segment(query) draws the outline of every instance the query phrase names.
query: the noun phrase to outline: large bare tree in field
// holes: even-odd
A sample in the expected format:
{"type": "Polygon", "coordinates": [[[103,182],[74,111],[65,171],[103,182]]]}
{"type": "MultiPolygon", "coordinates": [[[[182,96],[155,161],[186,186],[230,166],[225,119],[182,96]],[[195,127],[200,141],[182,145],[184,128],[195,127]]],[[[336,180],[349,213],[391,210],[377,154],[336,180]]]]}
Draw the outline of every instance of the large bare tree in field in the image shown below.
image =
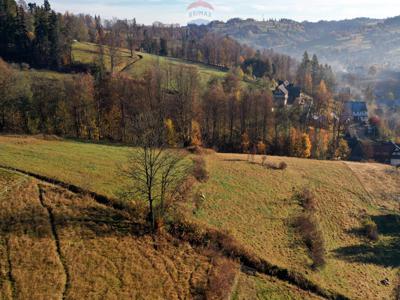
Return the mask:
{"type": "Polygon", "coordinates": [[[164,142],[165,129],[160,127],[155,115],[151,113],[144,114],[137,118],[134,125],[135,129],[138,134],[136,143],[139,146],[131,151],[128,158],[128,164],[124,170],[125,175],[130,179],[132,184],[130,188],[129,194],[140,199],[147,201],[149,211],[148,218],[153,230],[157,229],[156,220],[162,220],[177,191],[178,186],[185,180],[188,173],[188,167],[184,160],[186,156],[185,152],[167,148],[164,142]]]}

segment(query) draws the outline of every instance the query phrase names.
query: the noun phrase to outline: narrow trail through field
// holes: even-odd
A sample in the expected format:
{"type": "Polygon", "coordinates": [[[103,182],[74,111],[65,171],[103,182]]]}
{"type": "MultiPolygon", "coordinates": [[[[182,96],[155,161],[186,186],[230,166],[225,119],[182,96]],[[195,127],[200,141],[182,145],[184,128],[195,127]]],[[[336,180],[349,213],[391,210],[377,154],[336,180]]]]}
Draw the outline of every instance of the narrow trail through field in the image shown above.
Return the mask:
{"type": "Polygon", "coordinates": [[[143,59],[143,55],[137,54],[138,58],[134,60],[121,69],[120,72],[121,73],[125,71],[130,67],[138,62],[143,59]]]}
{"type": "MultiPolygon", "coordinates": [[[[301,289],[326,299],[344,300],[349,298],[337,292],[325,289],[308,279],[301,274],[272,264],[265,260],[258,257],[254,258],[245,254],[232,251],[228,254],[225,249],[221,249],[221,253],[227,257],[239,260],[243,266],[255,270],[256,272],[277,278],[301,289]]],[[[68,184],[64,182],[44,176],[21,170],[5,166],[0,166],[1,169],[12,171],[33,177],[47,183],[55,185],[65,189],[75,194],[88,195],[100,204],[108,206],[118,210],[122,208],[115,204],[113,200],[103,195],[88,191],[74,185],[68,184]]],[[[39,184],[40,203],[47,209],[58,254],[63,265],[66,276],[65,288],[63,294],[63,299],[65,299],[65,295],[70,285],[70,275],[61,250],[60,240],[56,228],[54,216],[51,208],[44,201],[44,188],[39,184]]],[[[186,234],[182,232],[172,232],[170,233],[176,238],[188,242],[194,246],[205,246],[203,245],[198,245],[198,241],[183,238],[186,234]]],[[[217,248],[220,246],[219,241],[210,240],[206,243],[213,244],[217,248]]]]}
{"type": "Polygon", "coordinates": [[[63,268],[65,275],[65,282],[63,291],[62,295],[62,299],[66,299],[66,296],[68,291],[70,287],[70,275],[67,263],[65,258],[62,253],[60,239],[56,228],[56,224],[55,219],[52,208],[45,203],[45,192],[43,186],[39,184],[38,186],[39,192],[39,199],[42,206],[47,210],[51,227],[54,243],[55,241],[57,255],[63,267],[63,268]]]}

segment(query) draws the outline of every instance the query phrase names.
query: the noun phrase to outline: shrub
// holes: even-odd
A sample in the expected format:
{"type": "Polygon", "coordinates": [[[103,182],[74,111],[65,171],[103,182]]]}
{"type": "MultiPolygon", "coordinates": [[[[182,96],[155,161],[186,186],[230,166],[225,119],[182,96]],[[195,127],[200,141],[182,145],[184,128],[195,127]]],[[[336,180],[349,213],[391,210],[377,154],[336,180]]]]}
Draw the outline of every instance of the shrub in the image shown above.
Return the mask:
{"type": "Polygon", "coordinates": [[[263,165],[264,166],[269,169],[278,170],[283,170],[287,169],[288,165],[284,162],[280,162],[279,164],[269,163],[266,162],[266,157],[265,160],[263,159],[262,158],[263,162],[262,161],[263,165]]]}
{"type": "Polygon", "coordinates": [[[362,224],[363,226],[363,233],[364,233],[366,237],[372,241],[377,241],[379,238],[378,228],[376,223],[370,218],[369,217],[365,219],[364,220],[362,224]]]}
{"type": "Polygon", "coordinates": [[[200,182],[205,182],[209,179],[209,175],[207,170],[206,167],[206,163],[203,157],[194,157],[193,160],[194,166],[193,164],[192,175],[200,182]]]}
{"type": "Polygon", "coordinates": [[[210,274],[208,286],[205,295],[207,300],[229,299],[232,292],[233,287],[235,283],[238,272],[238,265],[233,261],[229,259],[221,257],[214,258],[213,267],[210,274]]]}
{"type": "Polygon", "coordinates": [[[263,155],[262,158],[262,166],[264,166],[265,165],[267,160],[267,156],[265,155],[263,155]]]}
{"type": "Polygon", "coordinates": [[[308,213],[304,213],[295,220],[295,226],[301,235],[305,244],[308,248],[310,252],[310,256],[313,261],[313,268],[319,268],[324,266],[326,262],[325,257],[326,250],[325,249],[325,243],[322,232],[319,228],[318,222],[315,216],[308,213]]]}
{"type": "Polygon", "coordinates": [[[279,171],[280,170],[284,170],[287,169],[288,166],[286,162],[280,162],[278,166],[279,171]]]}
{"type": "Polygon", "coordinates": [[[312,191],[308,189],[304,189],[298,196],[301,206],[307,211],[314,211],[316,208],[316,202],[315,195],[312,191]]]}

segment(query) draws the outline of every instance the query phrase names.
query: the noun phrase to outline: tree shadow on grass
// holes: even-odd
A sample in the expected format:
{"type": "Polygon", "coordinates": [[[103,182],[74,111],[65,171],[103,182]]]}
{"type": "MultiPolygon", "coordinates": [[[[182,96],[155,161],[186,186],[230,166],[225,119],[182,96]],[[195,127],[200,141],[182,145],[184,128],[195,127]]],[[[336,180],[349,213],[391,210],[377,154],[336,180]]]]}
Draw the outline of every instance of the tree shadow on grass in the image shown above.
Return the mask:
{"type": "MultiPolygon", "coordinates": [[[[366,241],[365,243],[346,247],[339,248],[334,251],[336,256],[341,259],[351,262],[356,262],[369,264],[373,264],[386,267],[391,267],[395,268],[400,267],[400,215],[390,214],[389,215],[371,216],[371,218],[377,225],[379,234],[382,238],[377,242],[374,243],[366,241]]],[[[354,232],[359,232],[359,230],[355,228],[354,232]]]]}

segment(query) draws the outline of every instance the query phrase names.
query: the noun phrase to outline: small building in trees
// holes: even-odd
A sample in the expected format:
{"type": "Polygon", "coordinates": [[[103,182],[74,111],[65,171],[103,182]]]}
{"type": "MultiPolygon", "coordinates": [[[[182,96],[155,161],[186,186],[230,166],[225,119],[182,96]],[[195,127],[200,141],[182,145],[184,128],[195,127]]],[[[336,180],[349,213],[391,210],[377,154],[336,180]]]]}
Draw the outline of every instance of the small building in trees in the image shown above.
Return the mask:
{"type": "Polygon", "coordinates": [[[279,81],[277,87],[273,93],[274,97],[274,100],[277,105],[281,105],[285,106],[288,105],[292,105],[296,103],[300,103],[301,92],[301,88],[287,81],[279,81]]]}
{"type": "Polygon", "coordinates": [[[350,101],[345,104],[345,110],[344,114],[345,118],[351,122],[356,123],[367,123],[369,118],[367,103],[362,101],[350,101]]]}

